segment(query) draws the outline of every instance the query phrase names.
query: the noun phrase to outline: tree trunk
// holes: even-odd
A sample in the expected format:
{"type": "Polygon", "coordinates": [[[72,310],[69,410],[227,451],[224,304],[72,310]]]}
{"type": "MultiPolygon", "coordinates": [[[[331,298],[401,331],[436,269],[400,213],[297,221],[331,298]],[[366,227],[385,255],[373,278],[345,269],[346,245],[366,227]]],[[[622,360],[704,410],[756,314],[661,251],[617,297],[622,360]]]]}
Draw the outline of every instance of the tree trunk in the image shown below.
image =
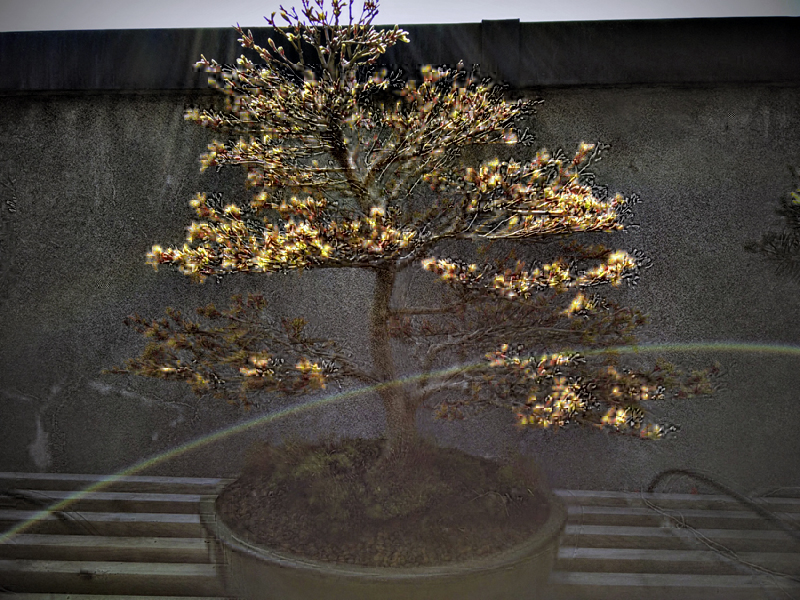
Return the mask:
{"type": "Polygon", "coordinates": [[[409,450],[413,449],[417,441],[416,422],[416,403],[409,398],[404,385],[397,381],[388,329],[389,308],[395,279],[395,270],[391,267],[376,269],[376,282],[370,318],[370,349],[376,378],[382,382],[378,392],[383,401],[386,414],[386,444],[383,451],[383,460],[400,459],[408,455],[409,450]]]}

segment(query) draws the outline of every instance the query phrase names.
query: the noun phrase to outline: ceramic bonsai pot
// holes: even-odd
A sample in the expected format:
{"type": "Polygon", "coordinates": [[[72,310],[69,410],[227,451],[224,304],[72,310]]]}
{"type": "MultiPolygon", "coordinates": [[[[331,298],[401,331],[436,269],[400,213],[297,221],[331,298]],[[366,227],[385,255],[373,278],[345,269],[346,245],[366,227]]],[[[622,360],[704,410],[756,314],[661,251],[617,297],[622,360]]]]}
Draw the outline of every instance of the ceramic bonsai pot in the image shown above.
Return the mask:
{"type": "Polygon", "coordinates": [[[383,568],[320,562],[292,555],[249,542],[236,534],[218,517],[216,497],[205,497],[201,503],[201,520],[227,593],[243,600],[536,600],[544,598],[548,579],[557,555],[560,537],[566,525],[567,511],[562,500],[551,493],[546,495],[550,508],[549,516],[541,528],[523,543],[492,556],[434,567],[400,568],[383,568]]]}

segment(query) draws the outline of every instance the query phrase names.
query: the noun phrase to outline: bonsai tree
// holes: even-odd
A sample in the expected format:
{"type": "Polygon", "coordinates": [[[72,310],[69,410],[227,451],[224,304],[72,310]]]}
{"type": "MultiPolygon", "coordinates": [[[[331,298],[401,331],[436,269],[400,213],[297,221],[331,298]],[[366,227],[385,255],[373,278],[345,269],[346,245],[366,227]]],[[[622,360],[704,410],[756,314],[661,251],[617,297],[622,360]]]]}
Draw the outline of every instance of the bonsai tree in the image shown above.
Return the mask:
{"type": "Polygon", "coordinates": [[[225,141],[213,141],[201,158],[201,170],[242,165],[255,195],[249,205],[226,204],[202,192],[190,201],[200,221],[191,223],[183,247],[154,245],[146,257],[151,266],[172,265],[197,282],[241,272],[277,273],[326,268],[366,269],[375,276],[368,322],[369,352],[354,354],[343,343],[307,335],[305,319],[271,319],[262,295],[234,296],[230,310],[220,311],[212,304],[196,310],[211,323],[192,322],[168,307],[168,319],[148,321],[135,314],[124,322],[151,339],[141,356],[105,372],[185,381],[199,397],[207,394],[249,408],[271,393],[304,394],[330,384],[359,383],[374,387],[385,407],[386,423],[382,461],[401,459],[419,442],[415,418],[421,406],[435,410],[438,418],[458,419],[498,405],[511,410],[519,428],[559,428],[576,425],[651,439],[663,437],[671,428],[648,422],[641,402],[660,398],[672,387],[682,396],[711,393],[707,371],[684,374],[662,360],[649,370],[623,368],[616,354],[596,350],[635,342],[634,330],[646,322],[641,312],[615,304],[595,291],[603,284],[635,283],[643,261],[624,251],[569,241],[551,260],[527,264],[511,252],[493,256],[496,245],[549,241],[583,232],[621,232],[629,201],[619,194],[611,197],[594,187],[588,167],[600,158],[598,145],[581,143],[572,159],[542,149],[526,162],[489,160],[472,169],[459,166],[466,146],[531,144],[528,136],[511,125],[532,113],[538,100],[504,101],[502,87],[465,74],[462,62],[453,70],[422,66],[423,83],[403,82],[374,71],[377,58],[392,44],[410,41],[402,29],[378,31],[371,26],[378,3],[366,0],[359,18],[340,25],[344,0],[333,0],[332,15],[302,0],[308,24],[281,8],[280,14],[294,29],[282,30],[267,20],[292,48],[260,46],[237,25],[241,45],[261,57],[260,65],[243,56],[228,68],[204,57],[195,65],[211,75],[208,81],[224,93],[224,107],[187,110],[185,119],[226,134],[225,141]],[[443,284],[440,306],[398,305],[393,293],[400,273],[421,268],[443,284]],[[480,260],[474,263],[441,253],[445,242],[476,243],[480,260]],[[403,348],[418,361],[417,377],[398,381],[398,355],[403,348]]]}
{"type": "MultiPolygon", "coordinates": [[[[786,272],[793,281],[800,281],[800,183],[797,188],[781,201],[781,205],[775,212],[783,218],[787,227],[779,232],[769,232],[765,234],[760,242],[751,242],[745,245],[745,251],[763,254],[776,266],[776,273],[786,272]]],[[[794,169],[793,174],[800,180],[800,170],[794,169]]]]}

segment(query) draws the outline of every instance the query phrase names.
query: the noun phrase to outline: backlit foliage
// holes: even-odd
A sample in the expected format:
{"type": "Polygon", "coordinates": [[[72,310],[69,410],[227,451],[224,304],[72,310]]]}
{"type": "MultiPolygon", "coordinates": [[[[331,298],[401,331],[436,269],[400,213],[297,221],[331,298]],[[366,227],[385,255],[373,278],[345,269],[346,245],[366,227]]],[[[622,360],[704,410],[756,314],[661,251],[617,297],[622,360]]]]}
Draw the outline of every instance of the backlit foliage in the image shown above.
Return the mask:
{"type": "Polygon", "coordinates": [[[651,370],[635,371],[620,366],[614,352],[582,354],[568,348],[600,349],[635,342],[634,330],[646,321],[640,312],[617,305],[590,290],[604,284],[636,283],[644,260],[621,250],[572,243],[562,245],[562,255],[542,264],[527,264],[512,255],[471,264],[440,254],[441,243],[460,239],[492,244],[499,241],[541,241],[580,232],[621,232],[629,201],[619,194],[609,198],[592,187],[588,167],[599,158],[599,146],[582,142],[571,160],[543,149],[527,162],[488,160],[474,169],[457,166],[463,146],[492,144],[529,145],[526,135],[511,126],[533,112],[536,100],[503,101],[500,88],[471,76],[465,83],[462,63],[456,69],[422,68],[423,82],[407,81],[398,91],[385,72],[362,71],[395,43],[410,41],[399,27],[379,32],[371,26],[378,2],[366,1],[360,19],[340,22],[345,0],[333,0],[332,20],[320,0],[302,0],[307,24],[281,7],[281,17],[294,28],[275,29],[291,46],[289,52],[270,38],[266,49],[238,27],[241,45],[261,57],[258,65],[243,55],[232,68],[202,57],[197,64],[224,95],[223,110],[189,108],[186,120],[229,134],[226,141],[213,141],[201,158],[201,170],[239,164],[247,170],[246,188],[256,190],[249,206],[214,204],[204,192],[190,200],[199,220],[189,225],[183,246],[153,246],[146,259],[155,268],[170,264],[197,282],[237,272],[273,273],[316,268],[364,268],[393,275],[415,265],[446,283],[448,302],[438,307],[388,305],[395,277],[378,278],[370,324],[370,352],[354,357],[333,342],[304,336],[304,320],[271,322],[261,296],[235,297],[231,310],[220,314],[212,304],[196,312],[225,327],[203,327],[168,309],[170,319],[148,322],[135,315],[128,323],[152,340],[140,358],[112,371],[187,382],[199,396],[211,391],[218,397],[250,407],[252,396],[268,392],[299,393],[351,378],[369,384],[387,384],[396,377],[390,340],[400,342],[419,360],[421,377],[381,389],[390,423],[399,406],[416,408],[433,400],[439,418],[457,418],[493,406],[510,407],[520,427],[557,429],[572,423],[645,438],[661,438],[669,427],[645,423],[641,402],[662,399],[668,387],[685,396],[711,393],[707,370],[686,377],[660,359],[651,370]],[[307,54],[316,55],[315,64],[305,63],[307,54]]]}

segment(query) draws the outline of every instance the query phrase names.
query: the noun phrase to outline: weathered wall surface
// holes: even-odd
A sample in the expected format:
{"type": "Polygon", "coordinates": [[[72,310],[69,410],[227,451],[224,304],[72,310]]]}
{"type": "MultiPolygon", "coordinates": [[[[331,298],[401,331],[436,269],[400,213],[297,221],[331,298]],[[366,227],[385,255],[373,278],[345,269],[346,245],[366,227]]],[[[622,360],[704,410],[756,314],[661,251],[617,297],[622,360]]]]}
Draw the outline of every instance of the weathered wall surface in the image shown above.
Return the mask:
{"type": "MultiPolygon", "coordinates": [[[[224,63],[232,48],[210,32],[158,32],[60,32],[64,65],[36,74],[46,34],[0,34],[3,68],[32,52],[28,66],[10,68],[0,98],[0,214],[0,470],[111,473],[158,455],[145,473],[196,476],[235,476],[245,447],[260,436],[276,441],[291,433],[316,437],[326,432],[374,437],[382,430],[383,412],[376,395],[348,396],[324,406],[306,409],[191,447],[186,445],[216,431],[306,400],[279,400],[249,415],[212,399],[197,400],[185,385],[99,374],[141,352],[144,339],[121,323],[129,313],[160,319],[168,305],[189,313],[210,302],[226,308],[231,294],[263,293],[279,315],[306,315],[314,329],[362,349],[372,280],[368,272],[341,269],[286,275],[241,274],[196,286],[177,271],[145,265],[145,254],[153,244],[179,245],[194,214],[188,203],[195,191],[224,191],[226,200],[248,201],[242,174],[230,169],[200,175],[198,159],[213,135],[183,121],[184,108],[210,101],[190,66],[201,52],[224,63]],[[110,63],[79,60],[90,50],[102,58],[104,49],[117,53],[110,63]],[[159,41],[179,39],[175,61],[159,41]],[[173,75],[151,79],[162,66],[173,75]],[[216,39],[211,51],[196,40],[216,39]]],[[[651,316],[640,337],[649,344],[717,343],[797,346],[800,330],[798,285],[779,275],[761,257],[744,252],[743,245],[782,225],[774,209],[795,183],[788,167],[800,165],[800,81],[797,64],[779,57],[797,50],[786,36],[793,19],[698,19],[691,22],[532,24],[507,22],[435,27],[443,36],[458,35],[468,64],[496,54],[500,39],[517,50],[520,68],[506,67],[506,77],[545,101],[530,124],[540,146],[572,153],[583,140],[612,146],[594,171],[611,192],[640,195],[633,221],[640,227],[616,236],[595,236],[609,245],[645,253],[655,261],[636,287],[614,290],[614,296],[651,316]],[[595,70],[581,68],[592,48],[570,42],[579,31],[596,40],[595,70]],[[628,31],[625,54],[608,45],[604,62],[602,39],[628,31]],[[684,52],[706,34],[711,59],[684,52]]],[[[423,413],[420,425],[443,443],[493,456],[509,445],[537,455],[555,487],[639,490],[661,469],[672,467],[698,468],[746,491],[799,484],[800,472],[799,356],[786,350],[770,352],[732,347],[698,353],[665,349],[660,354],[686,367],[723,363],[725,388],[711,399],[666,402],[650,406],[656,414],[683,427],[676,438],[649,443],[580,430],[514,432],[509,413],[497,411],[463,423],[434,423],[423,413]]],[[[414,26],[406,26],[413,44],[397,62],[456,62],[455,50],[430,35],[416,45],[414,26]]],[[[408,273],[410,300],[431,292],[428,274],[408,273]]],[[[481,157],[527,158],[519,147],[487,149],[481,157]]]]}

